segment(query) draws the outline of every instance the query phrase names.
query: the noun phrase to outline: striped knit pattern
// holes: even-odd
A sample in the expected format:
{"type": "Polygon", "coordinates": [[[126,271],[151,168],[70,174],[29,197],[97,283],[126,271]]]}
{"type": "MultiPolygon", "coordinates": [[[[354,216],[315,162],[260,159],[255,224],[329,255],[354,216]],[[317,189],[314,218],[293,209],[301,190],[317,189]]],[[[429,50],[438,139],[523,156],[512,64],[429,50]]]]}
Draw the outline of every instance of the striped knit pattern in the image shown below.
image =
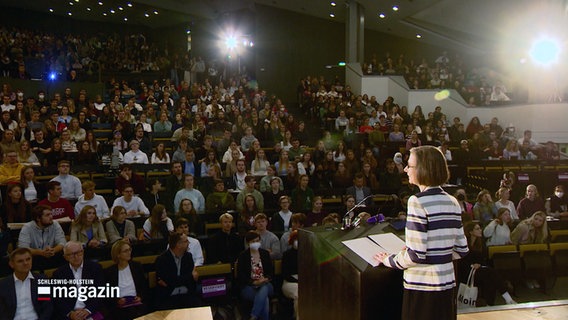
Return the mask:
{"type": "Polygon", "coordinates": [[[409,290],[430,291],[440,291],[450,289],[456,285],[452,260],[455,252],[461,258],[468,253],[467,241],[464,234],[461,219],[461,209],[456,199],[446,193],[439,187],[431,187],[413,196],[408,201],[408,211],[406,227],[406,249],[395,255],[388,256],[383,262],[388,267],[400,269],[404,269],[404,287],[409,290]]]}

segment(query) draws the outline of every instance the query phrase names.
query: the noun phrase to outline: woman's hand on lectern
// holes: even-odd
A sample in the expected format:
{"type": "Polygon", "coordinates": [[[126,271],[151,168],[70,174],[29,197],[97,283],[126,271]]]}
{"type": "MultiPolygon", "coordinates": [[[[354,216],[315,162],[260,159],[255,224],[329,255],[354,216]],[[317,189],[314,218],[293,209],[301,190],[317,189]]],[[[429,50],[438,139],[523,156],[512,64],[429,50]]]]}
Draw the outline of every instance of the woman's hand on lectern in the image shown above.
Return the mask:
{"type": "Polygon", "coordinates": [[[379,264],[380,265],[389,254],[384,252],[380,252],[373,256],[373,257],[379,264]]]}

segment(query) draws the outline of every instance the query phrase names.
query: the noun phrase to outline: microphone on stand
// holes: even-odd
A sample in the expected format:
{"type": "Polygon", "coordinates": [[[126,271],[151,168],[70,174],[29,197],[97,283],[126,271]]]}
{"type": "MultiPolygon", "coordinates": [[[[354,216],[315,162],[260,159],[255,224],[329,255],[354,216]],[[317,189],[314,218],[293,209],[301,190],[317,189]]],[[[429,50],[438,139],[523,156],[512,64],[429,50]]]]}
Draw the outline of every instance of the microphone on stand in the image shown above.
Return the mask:
{"type": "Polygon", "coordinates": [[[341,230],[347,230],[358,226],[361,220],[357,218],[356,217],[354,221],[351,215],[355,209],[361,207],[365,206],[364,203],[366,200],[372,197],[377,196],[375,195],[369,195],[360,201],[352,208],[346,212],[342,220],[342,226],[341,230]]]}

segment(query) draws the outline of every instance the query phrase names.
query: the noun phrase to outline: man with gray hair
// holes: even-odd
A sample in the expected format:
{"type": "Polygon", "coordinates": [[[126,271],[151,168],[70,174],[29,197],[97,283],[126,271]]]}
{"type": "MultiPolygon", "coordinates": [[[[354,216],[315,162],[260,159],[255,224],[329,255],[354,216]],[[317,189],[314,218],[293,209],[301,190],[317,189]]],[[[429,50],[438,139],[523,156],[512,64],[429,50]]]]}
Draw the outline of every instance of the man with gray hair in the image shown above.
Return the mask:
{"type": "MultiPolygon", "coordinates": [[[[83,286],[98,287],[104,287],[104,280],[101,266],[97,263],[88,260],[84,260],[84,250],[81,242],[70,241],[65,244],[63,250],[65,260],[68,262],[57,269],[53,274],[53,279],[57,279],[66,280],[72,283],[71,286],[76,286],[78,289],[83,286]],[[88,285],[76,282],[82,280],[88,283],[88,285]]],[[[84,301],[80,301],[84,299],[68,297],[55,297],[54,301],[56,312],[56,317],[62,319],[85,319],[89,318],[96,319],[100,319],[104,318],[102,314],[103,303],[102,299],[89,297],[84,301]]]]}

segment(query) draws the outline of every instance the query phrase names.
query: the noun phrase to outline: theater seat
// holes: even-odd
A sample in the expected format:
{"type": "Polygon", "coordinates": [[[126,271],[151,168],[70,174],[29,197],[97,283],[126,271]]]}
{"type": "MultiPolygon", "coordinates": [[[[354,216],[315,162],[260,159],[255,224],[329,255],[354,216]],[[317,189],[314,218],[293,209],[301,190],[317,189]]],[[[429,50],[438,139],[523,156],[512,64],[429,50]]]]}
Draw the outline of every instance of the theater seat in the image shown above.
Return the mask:
{"type": "Polygon", "coordinates": [[[555,285],[556,278],[553,272],[551,255],[547,244],[526,244],[518,246],[524,267],[524,279],[536,279],[545,291],[555,285]]]}
{"type": "Polygon", "coordinates": [[[554,272],[556,276],[568,276],[568,243],[550,243],[550,253],[553,260],[554,272]]]}
{"type": "Polygon", "coordinates": [[[492,246],[488,247],[488,253],[493,265],[494,269],[498,271],[504,278],[512,282],[518,282],[522,277],[522,267],[521,262],[520,253],[514,245],[507,245],[505,246],[492,246]]]}

